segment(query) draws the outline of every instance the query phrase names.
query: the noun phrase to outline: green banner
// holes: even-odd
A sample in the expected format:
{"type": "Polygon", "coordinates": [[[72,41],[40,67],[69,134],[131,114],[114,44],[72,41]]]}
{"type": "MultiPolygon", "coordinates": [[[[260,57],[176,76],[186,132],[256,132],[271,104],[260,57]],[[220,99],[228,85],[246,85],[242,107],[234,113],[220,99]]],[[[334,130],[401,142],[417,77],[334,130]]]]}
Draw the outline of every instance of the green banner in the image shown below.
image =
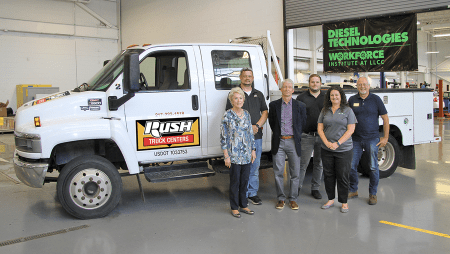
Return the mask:
{"type": "Polygon", "coordinates": [[[393,16],[374,19],[355,20],[323,25],[324,68],[324,72],[376,72],[399,71],[413,71],[418,70],[417,45],[417,21],[416,14],[408,14],[410,15],[393,16]]]}

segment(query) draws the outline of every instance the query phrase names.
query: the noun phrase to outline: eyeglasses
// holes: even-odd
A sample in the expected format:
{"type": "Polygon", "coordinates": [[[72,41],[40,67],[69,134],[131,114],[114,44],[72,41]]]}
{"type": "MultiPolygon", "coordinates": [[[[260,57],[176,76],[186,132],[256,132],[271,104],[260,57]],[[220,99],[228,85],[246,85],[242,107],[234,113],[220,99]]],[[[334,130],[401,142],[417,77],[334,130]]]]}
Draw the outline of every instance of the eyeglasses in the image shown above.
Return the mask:
{"type": "Polygon", "coordinates": [[[252,71],[253,73],[252,68],[246,67],[242,69],[241,72],[241,73],[245,71],[252,71]]]}
{"type": "Polygon", "coordinates": [[[358,82],[357,86],[369,86],[369,84],[359,83],[358,82]]]}

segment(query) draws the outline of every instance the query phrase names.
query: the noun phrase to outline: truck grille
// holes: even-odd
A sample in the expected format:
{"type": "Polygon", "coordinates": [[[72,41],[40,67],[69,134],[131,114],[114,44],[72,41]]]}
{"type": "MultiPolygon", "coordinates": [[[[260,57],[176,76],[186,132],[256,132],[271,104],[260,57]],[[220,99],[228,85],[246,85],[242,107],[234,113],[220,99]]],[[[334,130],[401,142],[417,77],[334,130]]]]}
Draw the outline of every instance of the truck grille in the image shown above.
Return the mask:
{"type": "Polygon", "coordinates": [[[16,132],[15,135],[15,143],[16,149],[23,152],[34,153],[40,153],[42,152],[41,143],[40,137],[37,135],[21,134],[16,132]]]}

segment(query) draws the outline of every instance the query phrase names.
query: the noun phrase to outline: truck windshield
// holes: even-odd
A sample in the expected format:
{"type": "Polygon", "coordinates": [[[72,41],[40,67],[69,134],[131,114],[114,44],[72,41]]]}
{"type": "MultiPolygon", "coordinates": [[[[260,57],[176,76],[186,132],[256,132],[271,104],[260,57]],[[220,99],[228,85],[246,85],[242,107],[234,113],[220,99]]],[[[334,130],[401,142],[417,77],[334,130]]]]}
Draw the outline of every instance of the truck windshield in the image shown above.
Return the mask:
{"type": "Polygon", "coordinates": [[[123,57],[126,52],[134,52],[139,54],[143,52],[143,49],[129,49],[122,52],[115,57],[98,72],[87,82],[88,86],[86,90],[95,91],[106,91],[113,81],[122,73],[123,67],[123,57]]]}

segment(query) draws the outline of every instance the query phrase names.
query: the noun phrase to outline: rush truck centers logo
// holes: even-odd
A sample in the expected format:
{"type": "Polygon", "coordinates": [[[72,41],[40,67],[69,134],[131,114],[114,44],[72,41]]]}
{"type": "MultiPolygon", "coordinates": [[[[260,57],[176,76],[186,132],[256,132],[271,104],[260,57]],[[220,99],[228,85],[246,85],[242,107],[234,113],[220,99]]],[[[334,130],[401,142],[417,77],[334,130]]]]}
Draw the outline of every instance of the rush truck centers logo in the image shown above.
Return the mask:
{"type": "Polygon", "coordinates": [[[162,119],[142,120],[136,121],[137,143],[137,151],[154,149],[175,148],[193,146],[199,146],[200,144],[199,117],[193,118],[182,118],[162,119]]]}

